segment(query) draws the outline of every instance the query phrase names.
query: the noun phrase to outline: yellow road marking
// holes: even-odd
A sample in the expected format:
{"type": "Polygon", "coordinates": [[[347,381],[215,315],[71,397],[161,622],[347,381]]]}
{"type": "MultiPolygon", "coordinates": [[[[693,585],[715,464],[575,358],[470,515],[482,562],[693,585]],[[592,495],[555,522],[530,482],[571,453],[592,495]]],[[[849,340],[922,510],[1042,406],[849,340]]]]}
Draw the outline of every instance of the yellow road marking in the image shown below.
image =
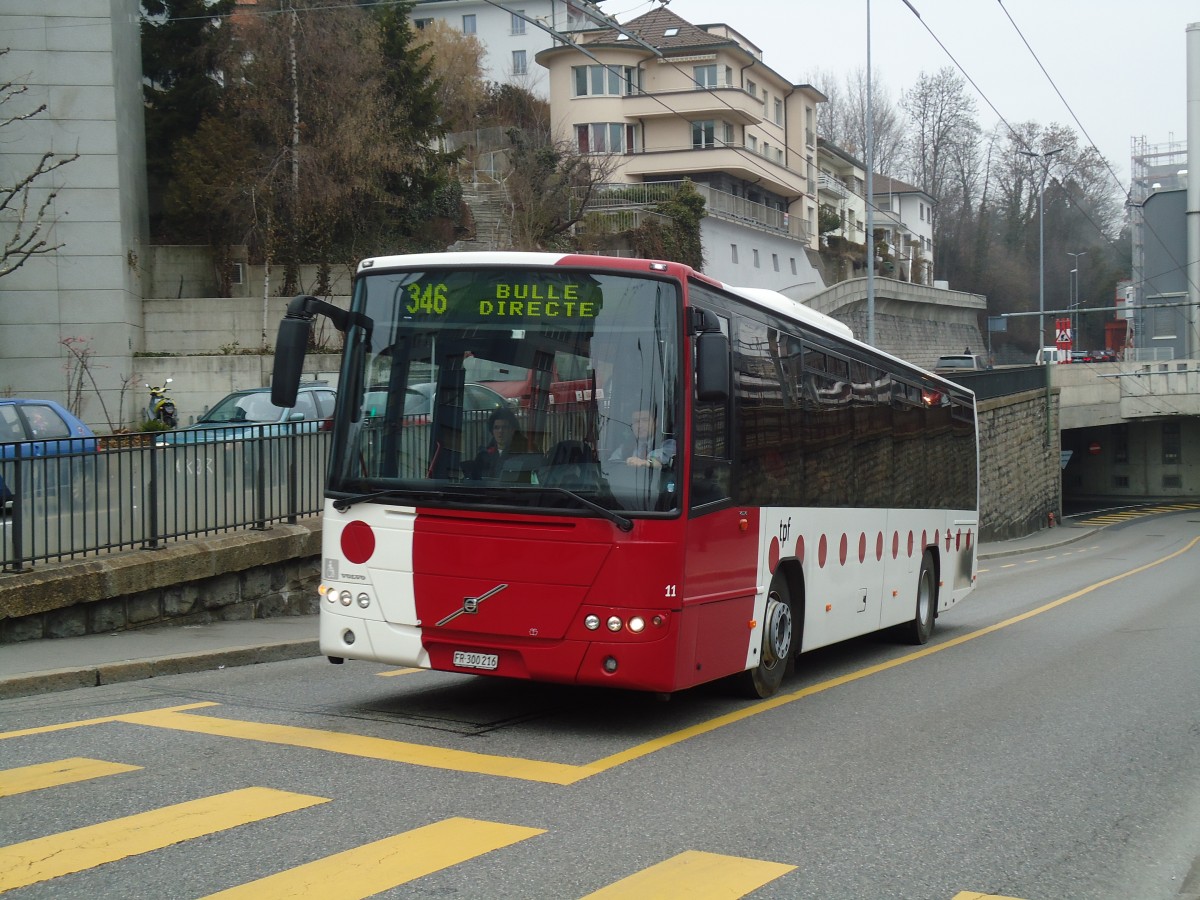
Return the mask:
{"type": "Polygon", "coordinates": [[[579,766],[513,757],[497,756],[379,738],[307,728],[185,714],[172,711],[151,711],[126,715],[121,720],[134,724],[320,750],[354,756],[456,771],[506,777],[555,784],[571,784],[592,773],[579,766]]]}
{"type": "Polygon", "coordinates": [[[0,771],[0,797],[4,797],[126,772],[137,771],[142,767],[83,758],[71,758],[53,762],[0,771]]]}
{"type": "Polygon", "coordinates": [[[327,802],[324,798],[258,787],[253,787],[212,796],[0,848],[0,892],[30,885],[169,846],[187,840],[327,802]]]}
{"type": "MultiPolygon", "coordinates": [[[[37,727],[6,732],[0,732],[0,740],[21,737],[52,733],[82,727],[119,722],[123,721],[125,713],[114,715],[37,727]]],[[[162,712],[188,710],[219,705],[214,702],[197,702],[158,710],[162,712]]]]}
{"type": "Polygon", "coordinates": [[[349,850],[211,895],[207,900],[257,900],[264,897],[315,898],[322,900],[360,900],[483,854],[544,833],[541,829],[457,817],[435,823],[349,850]]]}
{"type": "Polygon", "coordinates": [[[1114,583],[1152,569],[1192,550],[1200,541],[1198,536],[1180,549],[1158,559],[1094,583],[1034,609],[983,628],[862,669],[785,694],[781,694],[715,718],[645,742],[587,764],[577,765],[489,755],[327,731],[184,714],[185,710],[217,705],[201,703],[0,734],[0,739],[21,734],[41,733],[103,722],[123,722],[311,748],[355,756],[400,762],[435,768],[506,777],[567,786],[671,746],[814,695],[887,671],[1013,626],[1114,583]]]}
{"type": "Polygon", "coordinates": [[[588,895],[583,900],[639,900],[650,897],[686,897],[690,900],[731,900],[742,897],[793,870],[796,866],[698,851],[687,851],[588,895]]]}
{"type": "Polygon", "coordinates": [[[379,677],[392,677],[423,672],[428,670],[420,668],[407,667],[399,669],[376,673],[379,677]]]}
{"type": "Polygon", "coordinates": [[[965,891],[955,894],[952,900],[1020,900],[1020,898],[1015,898],[1006,896],[985,894],[972,891],[965,891]]]}

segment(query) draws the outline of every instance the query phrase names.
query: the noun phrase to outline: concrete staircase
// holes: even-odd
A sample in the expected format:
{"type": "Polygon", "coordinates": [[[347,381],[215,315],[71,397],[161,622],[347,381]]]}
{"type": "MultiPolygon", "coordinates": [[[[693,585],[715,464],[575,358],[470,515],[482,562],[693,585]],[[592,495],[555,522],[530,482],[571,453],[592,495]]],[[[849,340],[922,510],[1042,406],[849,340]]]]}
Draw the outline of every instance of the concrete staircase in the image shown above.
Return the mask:
{"type": "Polygon", "coordinates": [[[496,183],[463,182],[463,201],[470,211],[474,222],[474,233],[471,238],[458,241],[447,249],[453,251],[482,251],[512,249],[511,223],[511,207],[503,185],[496,183]]]}

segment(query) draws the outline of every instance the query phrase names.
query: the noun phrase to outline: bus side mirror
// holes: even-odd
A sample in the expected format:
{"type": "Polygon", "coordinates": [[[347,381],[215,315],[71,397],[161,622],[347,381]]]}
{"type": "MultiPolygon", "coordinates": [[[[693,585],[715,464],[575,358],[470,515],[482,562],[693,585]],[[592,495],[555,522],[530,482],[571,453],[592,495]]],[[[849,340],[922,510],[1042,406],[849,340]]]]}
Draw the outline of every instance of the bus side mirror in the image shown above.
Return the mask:
{"type": "Polygon", "coordinates": [[[696,398],[703,402],[724,402],[728,400],[728,388],[730,377],[729,345],[727,337],[718,331],[701,332],[696,339],[696,398]]]}
{"type": "Polygon", "coordinates": [[[271,386],[271,400],[276,406],[290,408],[295,406],[304,359],[313,319],[287,316],[280,322],[277,337],[271,386]]]}

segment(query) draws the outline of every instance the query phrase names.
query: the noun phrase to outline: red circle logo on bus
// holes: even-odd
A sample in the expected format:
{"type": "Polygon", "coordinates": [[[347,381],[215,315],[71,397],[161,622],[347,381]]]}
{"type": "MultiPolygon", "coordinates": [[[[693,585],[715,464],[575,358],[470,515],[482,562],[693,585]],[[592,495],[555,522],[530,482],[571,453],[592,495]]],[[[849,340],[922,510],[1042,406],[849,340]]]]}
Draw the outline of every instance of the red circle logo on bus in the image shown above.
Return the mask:
{"type": "Polygon", "coordinates": [[[795,554],[800,563],[803,563],[804,559],[804,554],[805,548],[804,539],[802,535],[797,538],[795,554]]]}
{"type": "Polygon", "coordinates": [[[780,546],[778,537],[773,537],[770,544],[768,561],[769,571],[774,574],[780,559],[780,546]]]}
{"type": "Polygon", "coordinates": [[[881,561],[884,554],[884,546],[885,540],[883,532],[879,531],[877,535],[876,546],[876,553],[877,561],[881,561]]]}
{"type": "Polygon", "coordinates": [[[892,555],[894,560],[898,558],[899,546],[899,535],[898,531],[893,531],[892,551],[892,555]]]}
{"type": "Polygon", "coordinates": [[[818,553],[818,563],[819,567],[823,568],[826,562],[827,557],[828,545],[827,536],[823,534],[822,535],[819,542],[818,553]]]}
{"type": "Polygon", "coordinates": [[[346,525],[342,531],[340,539],[340,545],[343,553],[349,562],[357,564],[365,563],[372,556],[375,549],[376,541],[372,528],[365,522],[360,520],[354,520],[346,525]]]}
{"type": "Polygon", "coordinates": [[[848,554],[848,537],[846,533],[842,533],[839,544],[839,558],[840,564],[844,566],[846,562],[848,554]]]}
{"type": "Polygon", "coordinates": [[[858,556],[860,564],[865,561],[867,546],[867,539],[865,533],[860,533],[858,544],[858,556]]]}

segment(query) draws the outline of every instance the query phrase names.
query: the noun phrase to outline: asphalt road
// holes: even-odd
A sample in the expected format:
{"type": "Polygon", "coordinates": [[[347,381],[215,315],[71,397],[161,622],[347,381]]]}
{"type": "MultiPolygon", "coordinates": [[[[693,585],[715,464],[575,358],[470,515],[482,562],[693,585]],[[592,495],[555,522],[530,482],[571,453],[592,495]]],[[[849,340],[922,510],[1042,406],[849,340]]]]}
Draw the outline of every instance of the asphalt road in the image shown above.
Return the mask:
{"type": "Polygon", "coordinates": [[[307,659],[0,701],[0,891],[17,898],[182,897],[227,896],[541,898],[719,897],[962,900],[978,897],[1173,900],[1200,894],[1200,683],[1195,646],[1200,635],[1200,514],[1194,511],[1132,519],[1057,550],[988,560],[974,595],[941,618],[932,643],[917,649],[879,635],[810,654],[774,700],[753,704],[715,686],[661,698],[307,659]]]}

